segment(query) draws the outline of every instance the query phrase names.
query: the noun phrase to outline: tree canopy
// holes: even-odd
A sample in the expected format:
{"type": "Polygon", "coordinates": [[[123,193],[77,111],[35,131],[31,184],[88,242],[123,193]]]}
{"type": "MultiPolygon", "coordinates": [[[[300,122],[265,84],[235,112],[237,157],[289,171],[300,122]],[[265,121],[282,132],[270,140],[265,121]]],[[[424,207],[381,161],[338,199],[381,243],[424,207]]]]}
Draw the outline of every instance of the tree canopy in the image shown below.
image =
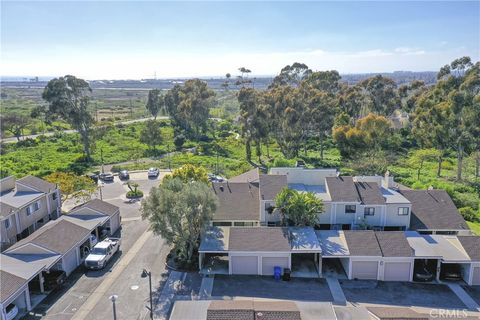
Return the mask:
{"type": "Polygon", "coordinates": [[[314,193],[310,192],[300,192],[289,188],[285,188],[275,197],[275,208],[280,214],[282,218],[282,225],[299,226],[313,226],[318,223],[318,215],[323,212],[323,204],[322,200],[316,197],[314,193]]]}

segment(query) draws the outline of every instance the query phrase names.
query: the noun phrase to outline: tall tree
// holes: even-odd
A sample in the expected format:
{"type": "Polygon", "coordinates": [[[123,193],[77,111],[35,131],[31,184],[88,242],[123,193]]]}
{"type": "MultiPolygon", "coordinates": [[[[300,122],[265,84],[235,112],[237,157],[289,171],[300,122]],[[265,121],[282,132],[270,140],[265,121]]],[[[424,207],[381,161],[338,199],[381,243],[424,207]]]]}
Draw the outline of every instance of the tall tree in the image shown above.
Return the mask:
{"type": "Polygon", "coordinates": [[[340,89],[340,83],[341,77],[335,69],[330,71],[319,71],[310,73],[304,80],[308,85],[318,90],[326,92],[332,94],[337,94],[340,89]]]}
{"type": "Polygon", "coordinates": [[[144,143],[150,147],[153,151],[155,154],[156,150],[156,146],[161,144],[162,140],[163,140],[160,123],[158,121],[154,120],[149,120],[145,122],[145,125],[141,132],[140,138],[140,142],[144,143]]]}
{"type": "Polygon", "coordinates": [[[195,265],[194,257],[194,253],[198,250],[200,238],[212,217],[214,211],[216,210],[217,202],[216,196],[208,185],[204,183],[195,181],[187,183],[182,182],[179,178],[167,179],[159,186],[152,188],[147,198],[142,201],[141,210],[143,219],[148,219],[150,223],[150,227],[154,234],[161,235],[169,245],[173,245],[177,258],[181,261],[190,266],[195,265]]]}
{"type": "Polygon", "coordinates": [[[401,106],[403,110],[409,113],[413,111],[416,102],[422,94],[426,92],[428,89],[423,81],[415,80],[408,84],[402,85],[398,88],[399,96],[401,102],[401,106]]]}
{"type": "Polygon", "coordinates": [[[287,85],[296,87],[297,86],[312,73],[312,70],[308,68],[306,64],[296,62],[291,65],[288,65],[281,69],[280,74],[275,77],[269,87],[270,88],[287,85]]]}
{"type": "Polygon", "coordinates": [[[29,117],[19,114],[5,114],[0,117],[1,128],[2,132],[7,131],[14,135],[17,139],[19,142],[22,135],[24,129],[28,126],[29,122],[29,117]]]}
{"type": "Polygon", "coordinates": [[[363,90],[360,86],[354,85],[355,86],[343,85],[338,97],[340,109],[354,119],[358,119],[363,116],[367,115],[365,108],[366,104],[366,96],[363,90]]]}
{"type": "Polygon", "coordinates": [[[165,177],[177,178],[184,182],[184,183],[188,183],[194,181],[202,182],[204,183],[208,183],[208,175],[207,170],[203,167],[199,166],[195,166],[191,164],[186,164],[181,167],[174,170],[171,175],[165,177]]]}
{"type": "Polygon", "coordinates": [[[164,106],[164,98],[161,94],[161,91],[158,89],[153,89],[148,92],[147,104],[146,102],[146,108],[154,118],[156,120],[157,116],[159,112],[164,106]]]}
{"type": "Polygon", "coordinates": [[[425,162],[438,159],[439,153],[439,151],[435,149],[419,149],[412,152],[407,160],[407,162],[411,168],[416,168],[417,172],[417,180],[421,179],[420,178],[421,170],[423,169],[424,165],[425,162]]]}
{"type": "Polygon", "coordinates": [[[370,112],[388,116],[392,114],[394,110],[400,106],[400,103],[397,90],[397,86],[394,80],[384,77],[381,75],[376,75],[376,76],[363,80],[359,85],[365,89],[370,102],[370,112]]]}
{"type": "Polygon", "coordinates": [[[78,200],[88,198],[96,191],[98,187],[96,183],[91,179],[89,177],[77,175],[73,173],[67,172],[54,172],[44,177],[43,179],[49,182],[53,183],[57,185],[61,193],[62,201],[72,198],[74,198],[78,200]]]}
{"type": "Polygon", "coordinates": [[[94,120],[87,108],[90,98],[91,89],[88,82],[71,75],[66,76],[50,80],[43,91],[42,98],[49,103],[44,112],[48,121],[58,118],[62,119],[68,123],[80,134],[83,146],[85,156],[87,160],[91,160],[91,130],[94,120]]]}

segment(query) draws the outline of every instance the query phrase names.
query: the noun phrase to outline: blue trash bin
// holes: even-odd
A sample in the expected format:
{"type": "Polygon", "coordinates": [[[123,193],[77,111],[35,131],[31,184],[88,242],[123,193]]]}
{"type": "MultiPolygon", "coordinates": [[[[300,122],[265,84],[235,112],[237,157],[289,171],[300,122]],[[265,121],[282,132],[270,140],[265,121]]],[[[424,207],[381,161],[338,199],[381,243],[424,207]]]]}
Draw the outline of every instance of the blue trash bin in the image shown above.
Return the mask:
{"type": "Polygon", "coordinates": [[[274,279],[276,280],[280,280],[281,278],[282,268],[279,266],[275,266],[274,269],[274,279]]]}

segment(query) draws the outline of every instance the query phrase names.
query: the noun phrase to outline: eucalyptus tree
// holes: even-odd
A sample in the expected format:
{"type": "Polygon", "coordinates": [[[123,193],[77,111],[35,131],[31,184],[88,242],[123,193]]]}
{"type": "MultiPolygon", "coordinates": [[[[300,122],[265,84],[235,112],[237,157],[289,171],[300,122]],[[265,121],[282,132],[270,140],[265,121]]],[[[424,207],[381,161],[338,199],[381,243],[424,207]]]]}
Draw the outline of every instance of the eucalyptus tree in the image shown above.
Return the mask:
{"type": "Polygon", "coordinates": [[[296,62],[291,65],[288,65],[281,69],[280,73],[275,77],[269,87],[272,88],[278,86],[283,86],[287,85],[296,87],[311,74],[312,74],[312,70],[308,68],[306,64],[296,62]]]}
{"type": "Polygon", "coordinates": [[[91,130],[94,120],[87,108],[90,100],[91,89],[87,81],[75,77],[71,75],[66,76],[53,79],[48,82],[42,94],[42,98],[48,103],[47,106],[41,106],[48,122],[58,118],[63,120],[70,124],[80,135],[82,141],[84,154],[87,161],[91,160],[91,149],[92,145],[91,136],[91,130]]]}
{"type": "Polygon", "coordinates": [[[384,77],[381,75],[376,75],[376,76],[363,80],[359,85],[364,88],[369,99],[370,111],[374,113],[383,115],[388,116],[392,114],[394,110],[400,106],[400,101],[398,95],[397,86],[394,80],[384,77]]]}
{"type": "Polygon", "coordinates": [[[154,118],[156,120],[157,116],[159,112],[164,106],[165,103],[164,98],[161,94],[161,91],[158,89],[153,89],[148,92],[148,96],[146,106],[146,108],[154,118]]]}

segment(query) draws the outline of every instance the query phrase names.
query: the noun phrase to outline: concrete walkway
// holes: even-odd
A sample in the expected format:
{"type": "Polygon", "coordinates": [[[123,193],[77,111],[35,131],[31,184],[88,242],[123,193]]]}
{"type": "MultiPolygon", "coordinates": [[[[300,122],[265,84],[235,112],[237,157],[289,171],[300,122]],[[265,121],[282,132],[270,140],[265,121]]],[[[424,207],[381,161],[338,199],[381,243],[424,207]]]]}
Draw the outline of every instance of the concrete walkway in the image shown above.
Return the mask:
{"type": "Polygon", "coordinates": [[[342,289],[338,281],[338,279],[331,277],[326,277],[326,280],[331,292],[334,302],[334,304],[339,305],[346,305],[346,298],[342,289]]]}
{"type": "Polygon", "coordinates": [[[86,319],[88,315],[94,308],[99,301],[133,259],[141,249],[148,239],[151,237],[152,233],[151,231],[147,231],[138,239],[130,249],[120,260],[111,273],[108,274],[100,285],[90,295],[83,305],[77,310],[72,319],[75,320],[86,319]]]}
{"type": "Polygon", "coordinates": [[[214,279],[214,275],[205,275],[202,280],[199,295],[200,300],[205,300],[211,298],[212,291],[213,289],[214,279]]]}
{"type": "Polygon", "coordinates": [[[154,319],[168,319],[168,316],[173,303],[176,292],[177,289],[180,285],[185,279],[186,273],[176,271],[172,271],[169,276],[164,286],[160,295],[156,300],[154,304],[154,319]]]}
{"type": "Polygon", "coordinates": [[[448,283],[447,285],[467,307],[471,310],[480,312],[480,307],[470,296],[459,284],[453,283],[448,283]]]}

